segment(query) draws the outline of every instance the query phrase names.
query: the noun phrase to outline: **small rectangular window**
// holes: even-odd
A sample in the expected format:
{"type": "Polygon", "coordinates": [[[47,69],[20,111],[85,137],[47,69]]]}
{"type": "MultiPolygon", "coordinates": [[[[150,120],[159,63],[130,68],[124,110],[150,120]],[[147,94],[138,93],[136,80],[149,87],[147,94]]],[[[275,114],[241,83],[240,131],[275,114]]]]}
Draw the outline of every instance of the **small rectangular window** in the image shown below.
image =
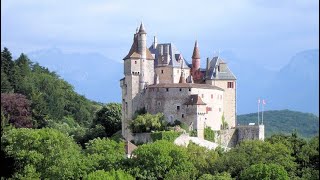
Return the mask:
{"type": "Polygon", "coordinates": [[[177,110],[180,110],[180,106],[177,106],[177,110]]]}
{"type": "Polygon", "coordinates": [[[182,91],[181,87],[179,90],[180,91],[182,91]]]}
{"type": "Polygon", "coordinates": [[[182,114],[182,118],[184,118],[184,114],[182,114]]]}
{"type": "Polygon", "coordinates": [[[135,64],[137,64],[137,61],[135,61],[135,64]]]}
{"type": "Polygon", "coordinates": [[[169,90],[169,88],[166,88],[167,93],[169,90]]]}
{"type": "Polygon", "coordinates": [[[227,84],[227,88],[234,88],[234,83],[232,82],[228,82],[227,84]]]}
{"type": "Polygon", "coordinates": [[[211,94],[211,99],[213,99],[213,94],[211,94]]]}
{"type": "Polygon", "coordinates": [[[161,71],[162,75],[164,71],[162,69],[161,71]]]}
{"type": "Polygon", "coordinates": [[[189,88],[189,91],[191,91],[191,88],[189,88]]]}

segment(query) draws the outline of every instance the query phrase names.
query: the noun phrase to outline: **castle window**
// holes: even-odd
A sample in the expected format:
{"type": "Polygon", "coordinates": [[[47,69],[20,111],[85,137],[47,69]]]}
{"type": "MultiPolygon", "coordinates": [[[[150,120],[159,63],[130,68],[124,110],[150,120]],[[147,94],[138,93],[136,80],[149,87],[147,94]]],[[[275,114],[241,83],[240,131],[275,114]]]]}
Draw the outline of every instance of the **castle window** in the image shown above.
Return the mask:
{"type": "Polygon", "coordinates": [[[137,61],[135,61],[135,64],[137,64],[137,61]]]}
{"type": "Polygon", "coordinates": [[[177,106],[177,110],[180,110],[180,106],[177,106]]]}
{"type": "Polygon", "coordinates": [[[182,114],[182,118],[184,118],[184,114],[182,114]]]}
{"type": "Polygon", "coordinates": [[[157,102],[158,106],[161,106],[161,102],[159,101],[157,102]]]}
{"type": "Polygon", "coordinates": [[[191,91],[191,88],[189,88],[189,91],[191,91]]]}
{"type": "Polygon", "coordinates": [[[216,66],[218,67],[218,72],[220,72],[220,66],[216,66]]]}
{"type": "Polygon", "coordinates": [[[167,93],[169,90],[169,88],[166,88],[167,93]]]}
{"type": "Polygon", "coordinates": [[[227,84],[227,88],[234,88],[234,83],[232,82],[228,82],[227,84]]]}
{"type": "Polygon", "coordinates": [[[211,99],[213,99],[213,94],[211,94],[211,99]]]}
{"type": "Polygon", "coordinates": [[[161,71],[162,75],[164,71],[162,69],[161,71]]]}
{"type": "Polygon", "coordinates": [[[181,87],[179,90],[180,91],[182,91],[181,87]]]}

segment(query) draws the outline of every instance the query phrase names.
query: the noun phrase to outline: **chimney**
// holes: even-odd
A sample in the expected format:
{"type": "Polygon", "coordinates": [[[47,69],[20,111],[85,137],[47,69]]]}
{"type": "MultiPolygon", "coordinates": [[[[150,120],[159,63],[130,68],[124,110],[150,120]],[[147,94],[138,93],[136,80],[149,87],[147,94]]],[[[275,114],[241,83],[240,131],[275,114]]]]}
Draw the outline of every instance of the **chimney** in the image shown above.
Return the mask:
{"type": "Polygon", "coordinates": [[[209,68],[210,65],[210,62],[209,57],[207,57],[206,66],[206,76],[208,76],[210,66],[209,68]]]}
{"type": "Polygon", "coordinates": [[[154,36],[153,47],[153,49],[156,49],[157,47],[157,38],[158,37],[154,36]]]}

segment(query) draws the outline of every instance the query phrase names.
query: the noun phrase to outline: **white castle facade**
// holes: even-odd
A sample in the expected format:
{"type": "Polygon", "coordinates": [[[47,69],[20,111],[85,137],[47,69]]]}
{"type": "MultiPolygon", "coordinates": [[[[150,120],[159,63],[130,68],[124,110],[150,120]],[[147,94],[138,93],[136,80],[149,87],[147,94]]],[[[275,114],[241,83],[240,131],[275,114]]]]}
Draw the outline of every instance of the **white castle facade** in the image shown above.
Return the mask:
{"type": "Polygon", "coordinates": [[[172,122],[177,120],[186,124],[192,129],[197,131],[197,135],[200,139],[204,137],[204,128],[208,127],[216,131],[221,130],[223,125],[230,129],[236,129],[236,77],[229,68],[226,62],[218,56],[206,59],[206,68],[200,68],[200,53],[197,41],[196,41],[192,57],[192,62],[189,64],[183,56],[172,43],[158,43],[155,36],[152,44],[148,49],[147,42],[147,34],[142,23],[134,35],[133,39],[133,43],[129,52],[124,58],[124,77],[120,81],[120,85],[122,89],[122,136],[128,140],[132,140],[132,133],[130,132],[129,125],[132,120],[134,113],[142,108],[151,114],[155,114],[159,112],[163,113],[167,121],[172,122]],[[224,115],[224,122],[222,121],[224,115]]]}

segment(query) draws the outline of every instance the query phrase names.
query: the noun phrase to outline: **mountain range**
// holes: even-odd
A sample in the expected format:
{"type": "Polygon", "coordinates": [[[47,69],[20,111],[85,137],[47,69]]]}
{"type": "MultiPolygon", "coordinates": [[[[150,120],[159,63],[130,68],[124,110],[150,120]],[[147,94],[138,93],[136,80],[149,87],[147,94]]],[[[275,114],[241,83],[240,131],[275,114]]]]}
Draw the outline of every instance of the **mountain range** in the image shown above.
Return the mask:
{"type": "MultiPolygon", "coordinates": [[[[257,111],[257,99],[262,98],[266,99],[265,110],[290,109],[298,111],[313,113],[319,116],[319,49],[300,51],[292,57],[289,63],[278,71],[268,69],[254,63],[249,63],[242,58],[237,57],[234,53],[230,52],[221,53],[221,57],[226,60],[230,68],[237,77],[237,114],[243,114],[257,111]]],[[[121,102],[121,91],[119,81],[123,76],[123,64],[119,61],[112,60],[98,53],[65,53],[57,48],[52,48],[31,52],[27,54],[31,60],[56,72],[64,79],[73,85],[76,91],[90,99],[103,103],[112,102],[121,102]]]]}

